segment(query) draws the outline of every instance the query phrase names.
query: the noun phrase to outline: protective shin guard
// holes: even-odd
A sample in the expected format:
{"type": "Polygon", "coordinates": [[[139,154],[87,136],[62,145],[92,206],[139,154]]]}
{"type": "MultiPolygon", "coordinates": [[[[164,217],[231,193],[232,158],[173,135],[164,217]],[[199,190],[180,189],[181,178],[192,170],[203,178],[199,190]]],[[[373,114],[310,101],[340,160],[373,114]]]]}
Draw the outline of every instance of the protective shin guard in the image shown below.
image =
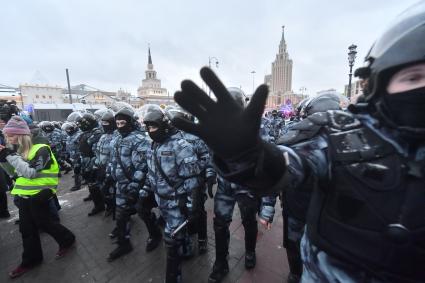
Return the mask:
{"type": "Polygon", "coordinates": [[[287,255],[290,271],[290,273],[296,276],[301,277],[303,268],[301,256],[300,251],[299,243],[291,241],[288,241],[287,247],[286,249],[287,255]]]}
{"type": "Polygon", "coordinates": [[[181,283],[182,281],[181,268],[181,259],[178,251],[179,249],[179,245],[174,240],[172,244],[171,242],[166,240],[167,250],[166,276],[165,282],[168,283],[181,283]]]}
{"type": "Polygon", "coordinates": [[[249,221],[245,220],[242,221],[244,227],[245,233],[245,248],[246,252],[255,252],[256,244],[258,229],[257,222],[254,217],[253,221],[251,218],[249,221]]]}
{"type": "Polygon", "coordinates": [[[215,241],[216,247],[216,262],[226,262],[227,264],[227,259],[229,243],[230,238],[229,225],[222,220],[221,220],[216,217],[214,220],[215,241]]]}

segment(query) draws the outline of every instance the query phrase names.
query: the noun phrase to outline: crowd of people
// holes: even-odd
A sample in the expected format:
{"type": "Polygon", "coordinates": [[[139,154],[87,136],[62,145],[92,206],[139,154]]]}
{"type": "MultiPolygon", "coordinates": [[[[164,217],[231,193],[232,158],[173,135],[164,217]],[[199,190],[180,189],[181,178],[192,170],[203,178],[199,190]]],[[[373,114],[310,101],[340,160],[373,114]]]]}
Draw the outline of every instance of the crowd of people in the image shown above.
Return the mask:
{"type": "Polygon", "coordinates": [[[180,107],[164,107],[146,105],[138,112],[124,102],[95,112],[72,112],[64,124],[45,121],[31,124],[12,111],[0,111],[1,143],[0,148],[1,176],[1,217],[8,217],[5,191],[10,189],[19,210],[19,222],[23,245],[22,262],[9,275],[14,278],[26,273],[43,260],[39,234],[40,228],[54,238],[59,246],[57,257],[65,256],[75,243],[75,235],[59,222],[56,192],[61,171],[74,173],[74,185],[70,191],[81,190],[83,183],[88,186],[89,194],[85,200],[94,202],[88,217],[102,213],[115,219],[115,226],[109,235],[117,245],[106,259],[112,261],[133,251],[130,236],[130,218],[137,214],[144,223],[149,234],[145,250],[150,253],[164,240],[166,251],[165,283],[182,282],[181,264],[183,259],[207,252],[207,219],[205,204],[209,196],[214,203],[215,262],[207,282],[221,282],[229,271],[228,256],[230,240],[229,226],[233,216],[234,207],[237,202],[245,232],[245,267],[252,270],[256,264],[257,220],[268,229],[273,221],[277,198],[281,202],[284,221],[283,239],[290,270],[287,282],[425,282],[425,220],[424,216],[425,186],[425,8],[423,1],[409,9],[375,42],[366,58],[365,66],[355,72],[362,80],[364,94],[357,102],[342,110],[340,97],[328,94],[306,99],[298,105],[294,117],[286,121],[277,110],[263,113],[268,90],[264,84],[258,87],[251,100],[238,88],[226,88],[209,68],[201,68],[201,76],[218,99],[213,100],[192,81],[184,80],[174,98],[180,107]]]}

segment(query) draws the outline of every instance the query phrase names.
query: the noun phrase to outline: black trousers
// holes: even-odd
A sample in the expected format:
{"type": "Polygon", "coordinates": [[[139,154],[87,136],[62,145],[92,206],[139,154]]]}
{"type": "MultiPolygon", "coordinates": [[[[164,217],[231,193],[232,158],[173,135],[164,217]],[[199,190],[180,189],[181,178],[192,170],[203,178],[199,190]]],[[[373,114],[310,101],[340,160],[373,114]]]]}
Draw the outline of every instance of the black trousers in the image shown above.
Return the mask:
{"type": "Polygon", "coordinates": [[[61,249],[70,246],[75,241],[75,237],[73,233],[65,227],[54,220],[49,210],[49,201],[53,196],[52,190],[43,190],[43,191],[34,196],[27,198],[19,198],[19,210],[20,228],[23,244],[23,250],[21,267],[30,267],[39,263],[42,261],[43,257],[39,233],[39,229],[43,229],[48,234],[53,237],[61,249]]]}

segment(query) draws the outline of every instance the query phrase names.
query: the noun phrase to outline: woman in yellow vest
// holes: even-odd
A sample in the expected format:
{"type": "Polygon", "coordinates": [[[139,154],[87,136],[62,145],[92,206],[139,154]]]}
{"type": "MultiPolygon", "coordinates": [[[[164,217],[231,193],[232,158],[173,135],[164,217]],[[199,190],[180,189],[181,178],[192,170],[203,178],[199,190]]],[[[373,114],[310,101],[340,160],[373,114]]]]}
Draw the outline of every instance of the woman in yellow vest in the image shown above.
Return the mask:
{"type": "Polygon", "coordinates": [[[11,193],[19,198],[19,222],[23,245],[22,261],[20,265],[8,274],[12,279],[25,273],[42,262],[43,257],[39,233],[39,229],[41,229],[54,238],[59,246],[59,250],[56,255],[56,258],[62,258],[70,249],[74,245],[75,237],[73,233],[65,227],[53,219],[49,209],[49,201],[56,193],[59,180],[58,178],[59,168],[58,164],[48,145],[44,144],[33,144],[29,128],[24,120],[18,116],[13,116],[3,129],[7,142],[6,146],[0,145],[0,159],[1,165],[16,181],[11,193]]]}

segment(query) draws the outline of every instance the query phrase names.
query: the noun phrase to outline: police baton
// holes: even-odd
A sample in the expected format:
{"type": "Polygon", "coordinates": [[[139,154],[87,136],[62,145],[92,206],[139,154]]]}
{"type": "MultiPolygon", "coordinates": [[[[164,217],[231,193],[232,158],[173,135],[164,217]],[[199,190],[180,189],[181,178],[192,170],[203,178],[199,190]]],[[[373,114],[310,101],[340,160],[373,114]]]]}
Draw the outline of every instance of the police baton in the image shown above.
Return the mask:
{"type": "Polygon", "coordinates": [[[184,228],[189,222],[189,220],[185,220],[182,224],[175,229],[171,234],[171,238],[174,238],[178,232],[184,228]]]}

